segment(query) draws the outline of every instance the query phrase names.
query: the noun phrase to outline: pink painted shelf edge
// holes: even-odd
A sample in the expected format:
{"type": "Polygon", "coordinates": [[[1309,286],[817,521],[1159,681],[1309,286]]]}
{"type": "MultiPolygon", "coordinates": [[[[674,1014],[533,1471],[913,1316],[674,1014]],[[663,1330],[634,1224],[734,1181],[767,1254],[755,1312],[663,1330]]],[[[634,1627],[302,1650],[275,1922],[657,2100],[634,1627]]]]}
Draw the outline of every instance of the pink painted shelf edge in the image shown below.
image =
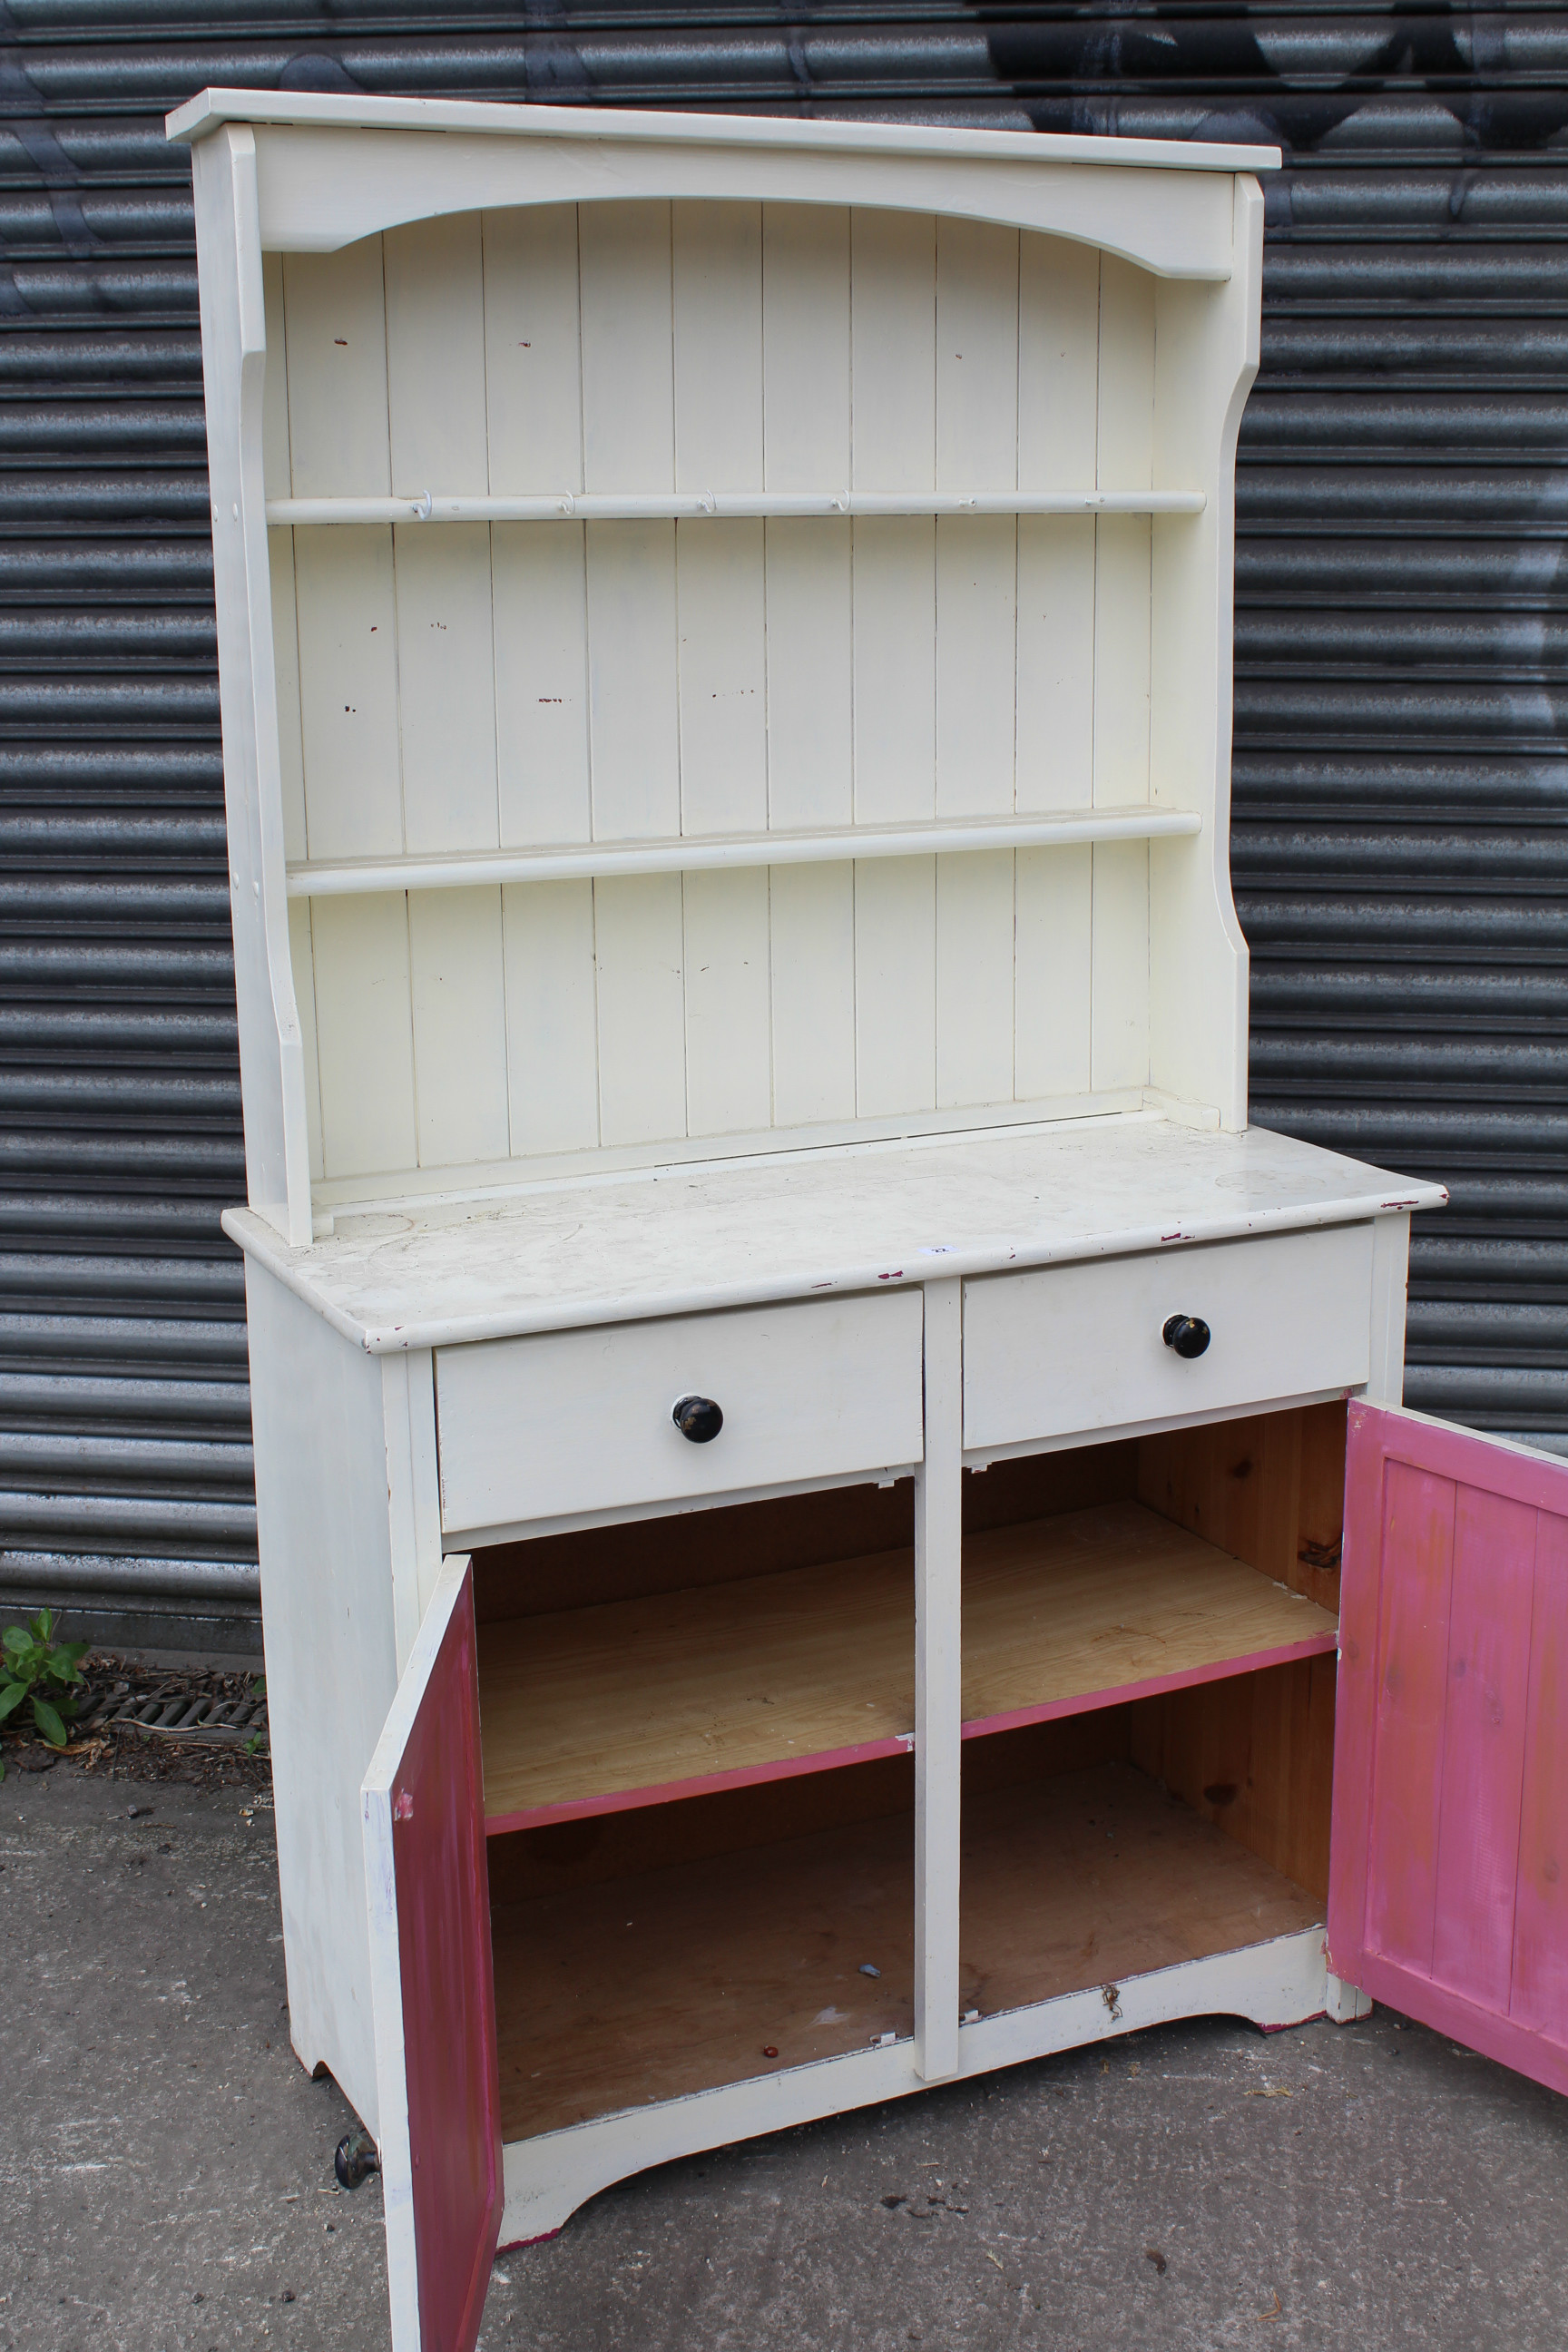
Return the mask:
{"type": "MultiPolygon", "coordinates": [[[[839,1769],[847,1766],[912,1753],[915,1736],[910,1731],[847,1747],[771,1759],[726,1770],[486,1815],[486,1834],[492,1837],[565,1821],[595,1817],[839,1769]]],[[[1107,1686],[964,1721],[961,1735],[965,1741],[1143,1699],[1333,1652],[1337,1635],[1321,1631],[1290,1643],[1249,1652],[1162,1675],[1107,1686]]]]}

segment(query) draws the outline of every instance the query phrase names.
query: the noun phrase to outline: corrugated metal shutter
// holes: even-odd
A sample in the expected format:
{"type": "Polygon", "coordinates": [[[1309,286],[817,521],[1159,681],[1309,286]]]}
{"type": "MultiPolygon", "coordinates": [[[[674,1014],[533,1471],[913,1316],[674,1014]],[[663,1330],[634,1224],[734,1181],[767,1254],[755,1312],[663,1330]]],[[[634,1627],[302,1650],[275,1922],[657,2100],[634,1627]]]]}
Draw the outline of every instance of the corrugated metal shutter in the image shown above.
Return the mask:
{"type": "Polygon", "coordinates": [[[242,1187],[226,902],[195,278],[185,163],[162,142],[163,110],[206,83],[880,115],[1181,136],[1280,138],[1290,167],[1271,192],[1264,376],[1246,420],[1240,499],[1236,874],[1254,956],[1255,1114],[1262,1120],[1447,1180],[1457,1209],[1417,1240],[1411,1330],[1411,1401],[1568,1447],[1568,1175],[1563,1171],[1563,833],[1562,510],[1568,168],[1553,159],[1568,120],[1568,32],[1534,13],[1153,16],[1118,10],[691,9],[363,9],[348,32],[326,7],[153,9],[124,0],[12,0],[0,36],[0,1594],[69,1602],[96,1632],[239,1644],[255,1639],[256,1585],[241,1281],[216,1214],[242,1187]]]}

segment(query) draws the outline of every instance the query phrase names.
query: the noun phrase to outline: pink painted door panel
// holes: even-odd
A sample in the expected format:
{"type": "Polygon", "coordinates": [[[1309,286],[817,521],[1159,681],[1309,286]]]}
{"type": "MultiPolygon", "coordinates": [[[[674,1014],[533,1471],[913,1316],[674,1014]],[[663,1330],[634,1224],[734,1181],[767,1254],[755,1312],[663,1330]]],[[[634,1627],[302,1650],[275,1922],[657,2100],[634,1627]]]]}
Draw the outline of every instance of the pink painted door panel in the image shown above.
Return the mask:
{"type": "Polygon", "coordinates": [[[464,1559],[444,1568],[363,1786],[363,1802],[383,2173],[394,2352],[474,2352],[500,2227],[502,2195],[498,2070],[471,1570],[464,1559]]]}
{"type": "Polygon", "coordinates": [[[1350,1405],[1328,1943],[1331,1969],[1367,1993],[1560,2090],[1568,2091],[1568,1466],[1396,1411],[1350,1405]]]}

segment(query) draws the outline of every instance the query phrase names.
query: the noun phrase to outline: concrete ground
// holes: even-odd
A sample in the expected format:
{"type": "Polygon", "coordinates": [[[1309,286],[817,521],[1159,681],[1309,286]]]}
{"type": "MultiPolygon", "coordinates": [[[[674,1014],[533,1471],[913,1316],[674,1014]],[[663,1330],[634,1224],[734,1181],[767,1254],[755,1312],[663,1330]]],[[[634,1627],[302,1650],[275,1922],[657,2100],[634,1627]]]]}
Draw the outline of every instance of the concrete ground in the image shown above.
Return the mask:
{"type": "MultiPolygon", "coordinates": [[[[1568,2342],[1568,2103],[1382,2011],[1354,2029],[1320,2024],[1270,2038],[1227,2020],[1180,2025],[668,2168],[605,2192],[551,2243],[503,2258],[494,2273],[481,2338],[489,2352],[895,2352],[916,2343],[952,2352],[1142,2347],[1557,2352],[1568,2342]]],[[[0,1785],[0,2352],[216,2352],[268,2343],[297,2352],[358,2352],[387,2342],[379,2183],[348,2197],[333,2188],[331,2154],[351,2117],[334,2084],[309,2082],[289,2048],[269,1811],[247,1792],[106,1781],[67,1764],[0,1785]]]]}

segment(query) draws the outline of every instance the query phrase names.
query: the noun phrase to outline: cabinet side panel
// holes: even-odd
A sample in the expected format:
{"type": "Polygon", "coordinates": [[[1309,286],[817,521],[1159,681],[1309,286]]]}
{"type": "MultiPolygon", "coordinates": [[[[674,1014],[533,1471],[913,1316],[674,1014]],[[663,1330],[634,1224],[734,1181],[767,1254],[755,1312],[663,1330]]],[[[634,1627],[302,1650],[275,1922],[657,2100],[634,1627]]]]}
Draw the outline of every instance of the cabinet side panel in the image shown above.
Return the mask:
{"type": "Polygon", "coordinates": [[[249,1259],[247,1289],[265,1652],[291,2038],[307,2068],[325,2064],[374,2134],[377,2127],[375,2051],[369,1992],[369,1947],[359,1790],[397,1685],[382,1370],[249,1259]]]}

